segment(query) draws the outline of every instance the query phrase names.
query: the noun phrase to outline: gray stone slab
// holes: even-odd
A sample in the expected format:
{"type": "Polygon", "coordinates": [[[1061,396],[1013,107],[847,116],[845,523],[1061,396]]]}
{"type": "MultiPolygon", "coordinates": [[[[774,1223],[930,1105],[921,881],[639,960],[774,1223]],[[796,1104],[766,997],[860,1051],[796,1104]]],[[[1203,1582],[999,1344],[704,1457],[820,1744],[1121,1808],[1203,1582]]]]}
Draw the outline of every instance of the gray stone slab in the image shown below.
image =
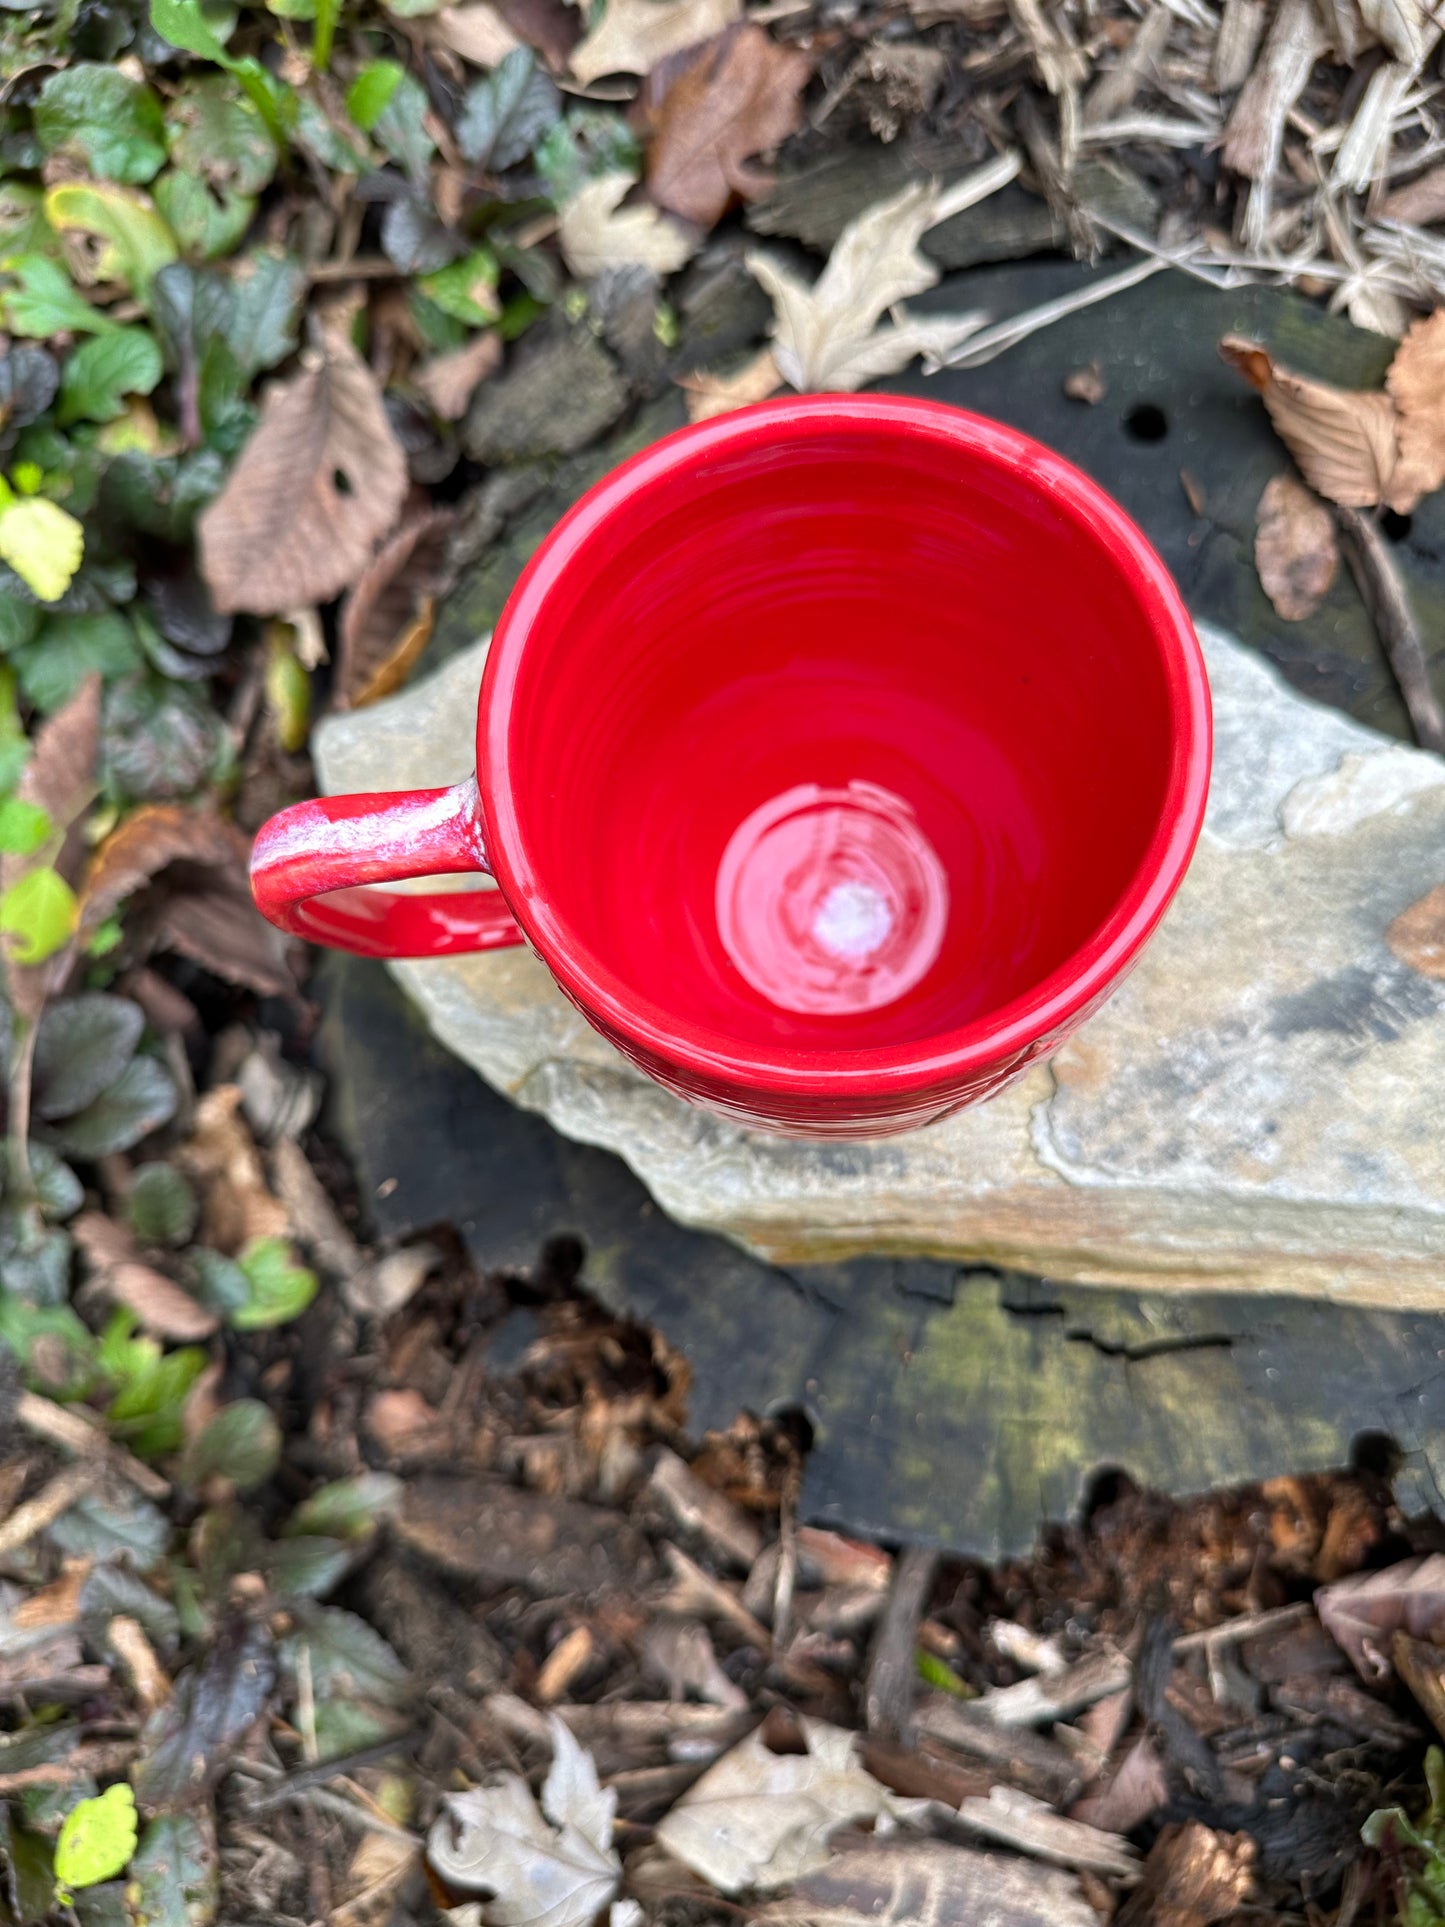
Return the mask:
{"type": "MultiPolygon", "coordinates": [[[[526,949],[392,965],[440,1040],[504,1094],[573,1137],[619,1153],[678,1222],[726,1234],[763,1257],[789,1264],[884,1252],[996,1263],[1085,1283],[1294,1292],[1398,1309],[1445,1303],[1445,986],[1400,962],[1385,942],[1392,921],[1445,878],[1445,760],[1404,747],[1296,694],[1254,653],[1208,627],[1202,631],[1217,716],[1214,773],[1207,822],[1189,877],[1143,958],[1119,992],[1063,1050],[994,1099],[922,1131],[864,1144],[804,1142],[748,1132],[688,1105],[649,1082],[589,1027],[526,949]]],[[[456,781],[471,767],[474,707],[486,648],[478,644],[396,699],[325,723],[313,740],[319,777],[330,792],[456,781]]]]}

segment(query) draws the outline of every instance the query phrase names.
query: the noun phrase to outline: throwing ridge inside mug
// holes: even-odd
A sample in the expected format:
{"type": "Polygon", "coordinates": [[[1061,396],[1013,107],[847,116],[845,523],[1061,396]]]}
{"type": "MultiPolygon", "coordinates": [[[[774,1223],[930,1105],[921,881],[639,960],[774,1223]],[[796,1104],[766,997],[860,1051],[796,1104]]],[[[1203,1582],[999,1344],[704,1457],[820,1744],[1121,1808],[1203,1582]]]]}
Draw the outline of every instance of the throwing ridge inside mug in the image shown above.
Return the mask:
{"type": "Polygon", "coordinates": [[[479,696],[476,775],[443,790],[318,799],[282,812],[258,833],[251,866],[257,903],[284,930],[371,956],[436,956],[528,942],[582,1013],[639,1067],[670,1089],[751,1126],[811,1135],[864,1136],[916,1126],[991,1094],[1056,1045],[1114,988],[1140,953],[1183,877],[1203,820],[1211,755],[1207,678],[1189,617],[1160,560],[1120,508],[1066,461],[1011,430],[939,404],[896,396],[824,396],[776,400],[676,432],[605,477],[555,527],[528,564],[496,627],[479,696]],[[466,872],[495,876],[498,890],[413,895],[362,886],[466,872]]]}

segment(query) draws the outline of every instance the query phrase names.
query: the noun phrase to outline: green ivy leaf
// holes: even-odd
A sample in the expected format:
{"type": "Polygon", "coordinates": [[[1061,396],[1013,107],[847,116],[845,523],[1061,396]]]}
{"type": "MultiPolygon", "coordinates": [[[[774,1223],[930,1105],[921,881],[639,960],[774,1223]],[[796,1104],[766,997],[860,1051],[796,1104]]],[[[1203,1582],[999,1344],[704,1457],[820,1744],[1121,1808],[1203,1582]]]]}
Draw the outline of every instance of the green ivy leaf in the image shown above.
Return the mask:
{"type": "Polygon", "coordinates": [[[288,132],[296,125],[298,98],[293,90],[270,73],[254,57],[234,58],[227,53],[225,46],[206,17],[199,0],[150,0],[151,27],[170,44],[214,63],[235,77],[261,116],[278,150],[284,150],[288,132]]]}
{"type": "Polygon", "coordinates": [[[83,61],[51,75],[40,88],[33,115],[36,134],[47,153],[77,160],[101,179],[134,184],[148,182],[166,161],[164,126],[159,100],[149,87],[116,67],[83,61]]]}
{"type": "Polygon", "coordinates": [[[43,189],[11,178],[0,182],[0,257],[16,254],[44,253],[55,241],[43,215],[43,189]]]}
{"type": "Polygon", "coordinates": [[[260,193],[271,181],[278,161],[275,145],[254,102],[240,94],[233,78],[216,74],[193,81],[168,107],[166,117],[172,163],[215,187],[250,197],[260,193]]]}
{"type": "Polygon", "coordinates": [[[37,852],[53,832],[53,823],[44,810],[17,797],[7,796],[0,800],[0,852],[11,855],[28,856],[37,852]]]}
{"type": "Polygon", "coordinates": [[[183,1439],[182,1410],[186,1396],[206,1363],[206,1352],[195,1345],[165,1352],[154,1339],[134,1336],[134,1316],[127,1311],[117,1310],[102,1335],[99,1362],[102,1371],[117,1389],[107,1414],[110,1425],[138,1452],[149,1457],[175,1451],[183,1439]]]}
{"type": "Polygon", "coordinates": [[[531,50],[522,46],[511,51],[496,68],[468,89],[455,130],[457,144],[465,158],[479,167],[501,172],[527,157],[543,134],[559,120],[562,100],[555,85],[539,67],[531,50]]]}
{"type": "Polygon", "coordinates": [[[280,1462],[282,1437],[279,1425],[268,1407],[256,1400],[240,1399],[222,1407],[188,1446],[180,1461],[179,1479],[193,1491],[199,1491],[212,1477],[221,1476],[242,1492],[262,1484],[272,1476],[280,1462]]]}
{"type": "Polygon", "coordinates": [[[347,114],[357,127],[368,133],[374,130],[380,117],[405,77],[405,71],[398,62],[387,59],[379,59],[369,63],[361,69],[347,91],[345,102],[347,114]]]}
{"type": "Polygon", "coordinates": [[[55,1849],[54,1872],[58,1884],[65,1889],[89,1887],[113,1877],[125,1869],[136,1849],[138,1831],[134,1793],[127,1783],[117,1783],[96,1799],[84,1800],[72,1809],[62,1825],[55,1849]]]}
{"type": "Polygon", "coordinates": [[[84,531],[79,521],[57,504],[39,496],[18,499],[0,494],[0,556],[42,602],[56,602],[67,590],[80,564],[84,546],[84,531]]]}
{"type": "Polygon", "coordinates": [[[423,124],[429,103],[422,83],[409,73],[404,73],[375,119],[371,133],[387,152],[402,165],[418,191],[425,191],[429,164],[435,149],[435,143],[423,124]]]}
{"type": "Polygon", "coordinates": [[[126,1894],[128,1927],[211,1927],[220,1906],[220,1872],[213,1817],[204,1813],[163,1815],[147,1825],[130,1868],[126,1894]]]}
{"type": "Polygon", "coordinates": [[[145,1025],[141,1007],[128,998],[102,993],[90,993],[51,1001],[40,1018],[36,1033],[32,1074],[34,1115],[48,1122],[69,1118],[84,1110],[116,1082],[135,1055],[145,1025]]]}
{"type": "Polygon", "coordinates": [[[225,256],[238,244],[252,222],[256,207],[255,198],[213,186],[192,175],[170,169],[155,182],[152,190],[157,208],[177,240],[183,255],[205,261],[225,256]]]}
{"type": "Polygon", "coordinates": [[[559,206],[572,199],[587,181],[621,171],[637,177],[641,171],[641,153],[637,139],[620,114],[591,106],[571,107],[564,117],[555,122],[536,146],[533,159],[554,203],[559,206]]]}
{"type": "Polygon", "coordinates": [[[105,423],[123,414],[125,395],[150,395],[163,373],[160,349],[153,337],[141,328],[128,327],[80,342],[67,359],[61,380],[59,417],[63,425],[83,420],[105,423]]]}
{"type": "Polygon", "coordinates": [[[118,280],[145,302],[152,278],[159,269],[177,257],[176,239],[147,196],[133,188],[85,182],[58,185],[48,191],[45,203],[47,217],[58,232],[82,232],[96,237],[103,243],[96,270],[101,279],[118,280]]]}
{"type": "Polygon", "coordinates": [[[285,1536],[325,1536],[347,1541],[364,1541],[374,1534],[379,1525],[394,1514],[404,1495],[403,1483],[394,1475],[380,1472],[365,1472],[321,1487],[294,1510],[283,1529],[285,1536]]]}
{"type": "Polygon", "coordinates": [[[11,344],[0,356],[0,434],[24,428],[42,415],[54,399],[59,385],[59,371],[54,358],[43,348],[31,342],[20,341],[11,344]]]}
{"type": "Polygon", "coordinates": [[[198,0],[150,0],[150,24],[161,37],[173,46],[221,66],[227,66],[230,59],[223,42],[208,21],[198,0]]]}
{"type": "Polygon", "coordinates": [[[196,1195],[184,1175],[174,1165],[158,1161],[142,1165],[133,1173],[126,1199],[126,1217],[133,1231],[146,1244],[178,1247],[187,1243],[194,1231],[199,1211],[196,1195]]]}
{"type": "Polygon", "coordinates": [[[59,263],[39,253],[8,256],[0,266],[18,284],[0,295],[0,308],[6,329],[17,335],[45,339],[63,331],[86,334],[110,332],[119,325],[82,298],[59,263]]]}
{"type": "Polygon", "coordinates": [[[487,248],[479,248],[455,263],[421,279],[417,284],[427,299],[453,319],[475,327],[485,326],[497,320],[501,311],[496,290],[499,269],[495,256],[487,248]]]}
{"type": "Polygon", "coordinates": [[[164,800],[189,795],[209,781],[223,779],[231,749],[225,727],[212,704],[189,688],[152,679],[122,683],[105,692],[102,762],[106,791],[118,800],[164,800]]]}
{"type": "Polygon", "coordinates": [[[294,1263],[290,1246],[281,1238],[264,1238],[251,1241],[241,1253],[238,1261],[249,1288],[248,1302],[229,1311],[229,1322],[237,1329],[247,1330],[267,1328],[287,1322],[299,1316],[309,1305],[319,1289],[316,1274],[294,1263]]]}
{"type": "MultiPolygon", "coordinates": [[[[117,1080],[92,1103],[53,1133],[62,1149],[77,1157],[93,1160],[111,1153],[128,1150],[174,1115],[177,1103],[176,1089],[164,1067],[152,1057],[138,1056],[130,1062],[117,1080]]],[[[4,900],[0,898],[0,918],[4,900]]]]}
{"type": "MultiPolygon", "coordinates": [[[[33,641],[12,653],[23,692],[43,713],[52,714],[72,698],[87,675],[97,672],[108,680],[128,676],[141,666],[141,656],[129,621],[116,610],[95,614],[54,614],[48,617],[33,641]]],[[[0,518],[0,547],[3,547],[4,521],[0,518]]]]}

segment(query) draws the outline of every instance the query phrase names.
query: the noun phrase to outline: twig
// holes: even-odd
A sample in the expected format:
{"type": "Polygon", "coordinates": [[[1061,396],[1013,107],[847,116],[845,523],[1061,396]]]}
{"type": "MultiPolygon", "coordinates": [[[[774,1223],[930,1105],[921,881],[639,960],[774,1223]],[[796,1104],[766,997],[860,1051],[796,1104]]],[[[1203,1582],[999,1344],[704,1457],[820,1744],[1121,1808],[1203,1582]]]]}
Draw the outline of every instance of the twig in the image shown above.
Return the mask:
{"type": "Polygon", "coordinates": [[[1018,150],[1010,149],[940,192],[932,225],[936,226],[988,198],[1016,179],[1022,169],[1023,159],[1018,150]]]}
{"type": "Polygon", "coordinates": [[[78,1410],[61,1406],[27,1390],[18,1396],[14,1415],[26,1429],[87,1461],[105,1460],[147,1497],[163,1501],[171,1492],[170,1482],[125,1449],[111,1442],[100,1428],[82,1416],[78,1410]]]}
{"type": "Polygon", "coordinates": [[[1402,579],[1375,520],[1356,509],[1335,505],[1332,510],[1341,532],[1347,558],[1399,686],[1419,746],[1437,752],[1445,751],[1445,715],[1432,687],[1418,626],[1402,579]]]}
{"type": "Polygon", "coordinates": [[[896,1738],[909,1724],[914,1694],[917,1629],[930,1596],[938,1566],[938,1553],[933,1547],[912,1545],[899,1554],[882,1620],[876,1633],[868,1669],[864,1698],[865,1722],[869,1732],[896,1738]]]}
{"type": "Polygon", "coordinates": [[[982,330],[966,339],[957,350],[939,360],[925,359],[925,373],[932,373],[943,367],[980,367],[1032,334],[1072,314],[1140,284],[1172,263],[1151,256],[1112,276],[1093,283],[1073,293],[1039,305],[982,330]]]}
{"type": "Polygon", "coordinates": [[[247,1815],[263,1812],[333,1779],[347,1777],[367,1767],[414,1750],[423,1735],[413,1730],[357,1750],[346,1755],[298,1769],[287,1775],[266,1792],[246,1802],[247,1815]]]}
{"type": "Polygon", "coordinates": [[[19,1505],[0,1526],[0,1558],[6,1557],[22,1548],[36,1535],[50,1526],[79,1499],[88,1493],[100,1482],[104,1468],[92,1461],[73,1464],[61,1469],[34,1498],[19,1505]]]}

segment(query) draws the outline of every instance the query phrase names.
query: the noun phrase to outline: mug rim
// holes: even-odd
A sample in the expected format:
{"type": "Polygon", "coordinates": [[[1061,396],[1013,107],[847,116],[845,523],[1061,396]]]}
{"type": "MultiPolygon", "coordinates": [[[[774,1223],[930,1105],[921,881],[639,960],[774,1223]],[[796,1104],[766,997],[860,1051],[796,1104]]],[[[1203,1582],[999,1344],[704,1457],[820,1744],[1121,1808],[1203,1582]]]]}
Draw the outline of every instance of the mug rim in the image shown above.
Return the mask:
{"type": "Polygon", "coordinates": [[[577,1007],[639,1055],[764,1095],[821,1100],[909,1095],[995,1069],[1067,1030],[1116,985],[1155,930],[1188,868],[1204,820],[1212,756],[1212,714],[1206,670],[1194,626],[1167,568],[1136,524],[1100,487],[1060,455],[1018,431],[949,404],[904,395],[789,395],[678,429],[619,465],[581,497],[537,546],[495,625],[477,704],[477,782],[489,865],[528,943],[577,1007]],[[1174,747],[1154,833],[1109,914],[1082,943],[1030,990],[961,1026],[907,1044],[848,1049],[747,1047],[723,1033],[686,1021],[632,990],[569,929],[545,897],[528,844],[515,784],[525,745],[513,759],[510,724],[513,698],[528,642],[556,585],[588,540],[625,503],[667,486],[716,455],[798,442],[851,425],[892,428],[900,440],[942,441],[971,459],[995,464],[1040,492],[1106,555],[1139,607],[1163,670],[1174,747]]]}

